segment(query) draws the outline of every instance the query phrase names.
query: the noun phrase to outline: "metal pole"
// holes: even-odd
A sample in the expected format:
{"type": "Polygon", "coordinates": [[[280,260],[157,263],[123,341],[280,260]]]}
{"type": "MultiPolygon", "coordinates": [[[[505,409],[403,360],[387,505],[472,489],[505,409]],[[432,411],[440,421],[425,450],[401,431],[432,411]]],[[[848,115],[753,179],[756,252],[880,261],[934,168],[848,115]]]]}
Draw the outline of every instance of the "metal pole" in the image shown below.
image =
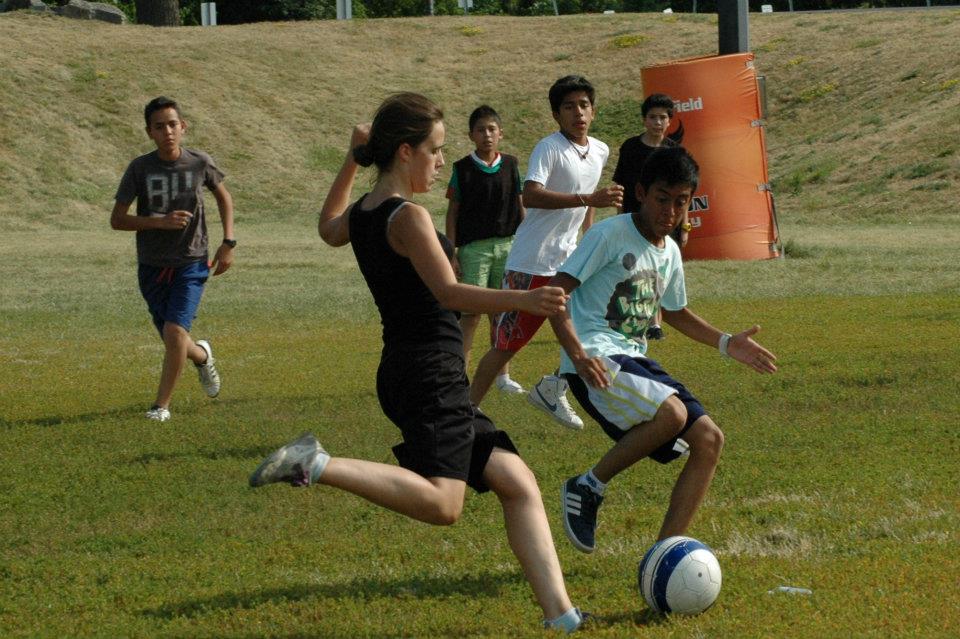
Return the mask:
{"type": "Polygon", "coordinates": [[[201,22],[202,26],[216,26],[217,24],[216,3],[212,2],[203,2],[201,5],[201,22]]]}
{"type": "Polygon", "coordinates": [[[749,52],[748,20],[748,5],[747,0],[718,0],[717,10],[718,16],[719,55],[749,52]]]}

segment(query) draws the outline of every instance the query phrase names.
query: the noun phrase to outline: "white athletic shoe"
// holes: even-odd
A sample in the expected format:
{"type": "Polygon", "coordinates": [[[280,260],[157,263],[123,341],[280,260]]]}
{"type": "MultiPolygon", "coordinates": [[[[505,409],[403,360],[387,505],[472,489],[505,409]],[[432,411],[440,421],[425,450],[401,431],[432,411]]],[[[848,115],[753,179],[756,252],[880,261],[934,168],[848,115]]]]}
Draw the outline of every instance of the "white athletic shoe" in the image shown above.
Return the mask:
{"type": "Polygon", "coordinates": [[[208,341],[204,340],[197,340],[196,345],[206,352],[207,358],[204,363],[195,365],[198,371],[200,382],[208,397],[214,398],[219,394],[220,388],[220,377],[215,365],[215,360],[212,354],[212,349],[208,341]]]}
{"type": "Polygon", "coordinates": [[[157,406],[153,406],[146,412],[145,416],[149,419],[160,422],[164,422],[170,420],[171,416],[170,411],[166,408],[157,406]]]}
{"type": "Polygon", "coordinates": [[[304,433],[299,438],[276,450],[262,462],[249,478],[250,487],[257,487],[276,482],[284,482],[296,487],[309,486],[313,481],[313,477],[320,477],[331,456],[321,447],[314,434],[304,433]]]}
{"type": "Polygon", "coordinates": [[[523,394],[525,391],[519,383],[511,379],[508,374],[497,376],[495,382],[497,389],[506,394],[523,394]]]}
{"type": "Polygon", "coordinates": [[[584,425],[582,420],[576,413],[568,401],[565,394],[568,386],[567,382],[562,377],[551,375],[545,375],[541,379],[527,396],[530,403],[548,414],[561,423],[571,429],[580,430],[584,425]]]}

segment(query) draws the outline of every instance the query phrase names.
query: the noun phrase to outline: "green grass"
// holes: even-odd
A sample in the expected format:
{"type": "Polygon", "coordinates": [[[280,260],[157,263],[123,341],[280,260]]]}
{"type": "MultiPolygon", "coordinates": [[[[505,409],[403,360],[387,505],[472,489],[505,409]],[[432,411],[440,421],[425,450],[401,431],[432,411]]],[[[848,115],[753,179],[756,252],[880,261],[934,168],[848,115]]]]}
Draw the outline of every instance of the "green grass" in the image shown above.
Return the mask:
{"type": "MultiPolygon", "coordinates": [[[[536,606],[506,546],[496,499],[471,497],[459,525],[441,530],[418,524],[332,490],[246,489],[246,475],[273,446],[309,428],[335,453],[388,462],[397,432],[380,413],[372,384],[379,354],[379,327],[348,249],[331,250],[293,226],[250,228],[235,271],[210,283],[195,333],[213,337],[226,385],[220,399],[206,400],[189,371],[176,394],[173,421],[157,426],[140,416],[151,398],[162,353],[137,296],[127,235],[103,231],[63,252],[54,234],[24,278],[34,283],[21,295],[4,286],[0,362],[0,426],[9,456],[1,482],[0,624],[6,636],[490,636],[531,636],[537,624],[536,606]]],[[[716,262],[687,265],[692,307],[721,326],[736,330],[758,321],[763,342],[779,355],[781,372],[760,377],[671,332],[653,353],[699,395],[728,435],[719,475],[690,533],[713,545],[724,569],[724,588],[717,606],[698,618],[665,620],[649,614],[634,588],[636,563],[655,535],[677,467],[643,463],[617,480],[604,507],[599,551],[586,558],[555,534],[571,592],[576,602],[600,616],[592,636],[788,636],[800,626],[807,636],[951,636],[958,628],[954,582],[958,519],[955,467],[960,441],[948,424],[960,407],[956,367],[960,351],[957,274],[913,281],[909,265],[949,251],[950,238],[926,237],[922,247],[895,246],[895,234],[852,227],[829,237],[790,231],[804,250],[788,250],[788,259],[754,263],[716,262]],[[810,598],[765,594],[782,583],[813,588],[810,598]],[[857,271],[873,273],[878,282],[842,282],[857,271]],[[929,592],[937,592],[938,606],[926,605],[929,592]],[[926,294],[901,294],[914,286],[926,294]]],[[[485,408],[515,439],[539,478],[555,532],[558,482],[594,461],[609,443],[595,426],[574,434],[531,411],[522,400],[492,395],[485,408]]],[[[545,331],[515,360],[514,375],[528,385],[555,365],[557,346],[545,331]]],[[[7,243],[4,264],[24,263],[7,243]]]]}
{"type": "MultiPolygon", "coordinates": [[[[277,325],[268,318],[221,312],[201,324],[217,340],[226,386],[220,400],[204,401],[191,378],[179,390],[173,423],[146,425],[141,417],[160,350],[144,331],[130,333],[121,317],[109,318],[118,328],[94,339],[65,337],[54,351],[43,348],[53,328],[15,332],[18,356],[43,355],[43,366],[4,362],[5,397],[20,396],[3,426],[5,442],[24,461],[7,466],[0,499],[4,512],[17,514],[3,525],[3,624],[10,635],[256,636],[261,627],[280,637],[308,633],[321,622],[324,636],[392,636],[398,622],[418,636],[529,636],[536,621],[535,608],[505,546],[495,499],[471,497],[462,523],[451,529],[431,529],[331,490],[246,489],[245,474],[279,441],[310,427],[337,453],[386,461],[396,434],[379,412],[372,389],[378,327],[366,322],[350,333],[301,318],[277,325]]],[[[694,387],[728,433],[728,446],[717,480],[691,533],[714,545],[725,571],[725,588],[718,606],[699,619],[663,621],[646,615],[632,584],[635,564],[655,532],[676,468],[642,464],[618,481],[604,509],[600,552],[587,559],[558,539],[573,596],[601,617],[596,636],[622,636],[638,625],[654,636],[785,634],[798,624],[820,637],[855,629],[862,636],[887,636],[916,627],[933,637],[943,615],[923,604],[927,592],[936,591],[944,610],[959,603],[945,551],[957,541],[957,495],[952,469],[960,442],[941,427],[958,409],[955,364],[960,344],[955,297],[847,299],[821,308],[805,299],[779,300],[748,311],[739,304],[708,303],[700,309],[723,325],[740,326],[762,315],[765,342],[779,353],[783,369],[777,377],[759,378],[671,335],[656,355],[694,387]],[[764,594],[781,582],[811,587],[815,594],[809,600],[764,594]],[[922,335],[887,346],[905,323],[924,326],[922,335]],[[865,614],[871,608],[912,611],[881,620],[865,614]]],[[[559,480],[591,462],[608,443],[596,428],[571,434],[514,401],[495,397],[488,408],[511,431],[540,479],[552,512],[559,480]]],[[[528,383],[554,363],[554,343],[544,337],[519,358],[516,375],[528,383]]]]}
{"type": "MultiPolygon", "coordinates": [[[[389,462],[398,433],[380,413],[373,385],[380,347],[376,311],[348,249],[325,248],[315,235],[316,210],[342,155],[351,123],[368,117],[384,93],[401,89],[425,90],[447,109],[449,161],[467,152],[466,116],[476,103],[488,100],[505,115],[505,150],[525,158],[536,139],[554,128],[545,104],[546,87],[562,73],[583,72],[598,85],[600,114],[593,131],[615,149],[638,130],[639,67],[648,63],[710,53],[716,42],[716,17],[640,15],[397,20],[283,24],[162,31],[175,71],[154,69],[157,29],[106,26],[17,13],[1,15],[0,113],[0,428],[4,449],[0,490],[0,637],[537,637],[538,610],[505,542],[499,508],[493,497],[471,497],[457,526],[440,529],[418,524],[331,489],[246,488],[246,476],[275,445],[310,428],[333,453],[389,462]],[[225,380],[221,398],[207,400],[189,370],[175,394],[172,422],[156,426],[141,417],[155,390],[162,352],[136,288],[132,235],[110,231],[106,219],[125,162],[148,148],[138,109],[161,91],[184,99],[192,144],[210,151],[223,164],[239,209],[237,266],[209,283],[194,333],[213,340],[225,380]],[[643,33],[641,46],[610,47],[614,37],[643,33]],[[509,73],[494,77],[485,63],[511,64],[509,73]],[[359,44],[369,37],[381,44],[376,56],[359,44]],[[557,49],[541,45],[548,28],[557,49]]],[[[692,262],[685,265],[691,307],[728,331],[761,324],[760,340],[781,358],[777,376],[760,377],[671,332],[652,352],[702,399],[728,437],[719,473],[690,533],[715,547],[725,573],[718,605],[691,620],[655,617],[640,600],[635,583],[636,563],[653,540],[679,467],[642,463],[614,481],[603,510],[597,553],[581,556],[565,541],[557,515],[559,482],[592,463],[610,444],[594,424],[581,433],[567,432],[514,398],[491,395],[484,407],[514,438],[541,484],[572,599],[598,616],[589,637],[956,637],[960,629],[956,415],[960,412],[960,288],[956,69],[960,12],[928,12],[879,12],[875,23],[854,14],[764,15],[750,30],[771,93],[767,140],[787,258],[760,262],[692,262]],[[811,588],[809,598],[766,594],[783,583],[811,588]],[[922,45],[939,52],[904,69],[922,45]],[[804,90],[834,85],[806,102],[804,90]]],[[[514,376],[528,386],[556,364],[558,347],[546,329],[514,362],[514,376]]],[[[422,199],[438,215],[445,205],[439,188],[422,199]]]]}
{"type": "Polygon", "coordinates": [[[626,35],[619,35],[613,38],[611,42],[612,46],[619,48],[629,48],[637,46],[643,43],[647,40],[647,37],[642,34],[630,34],[626,35]]]}

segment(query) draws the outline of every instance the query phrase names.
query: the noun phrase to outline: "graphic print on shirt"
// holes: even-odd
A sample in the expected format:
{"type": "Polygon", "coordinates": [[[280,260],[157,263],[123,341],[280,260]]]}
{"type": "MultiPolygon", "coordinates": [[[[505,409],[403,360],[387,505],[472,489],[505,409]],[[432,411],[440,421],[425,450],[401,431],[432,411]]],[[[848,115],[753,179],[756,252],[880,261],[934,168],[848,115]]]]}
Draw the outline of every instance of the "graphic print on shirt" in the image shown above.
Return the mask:
{"type": "Polygon", "coordinates": [[[179,199],[183,196],[191,196],[194,191],[194,175],[190,172],[182,173],[152,173],[147,175],[145,180],[148,205],[152,216],[164,215],[174,210],[186,208],[181,202],[188,202],[190,199],[179,199]]]}
{"type": "Polygon", "coordinates": [[[641,343],[645,342],[645,332],[654,317],[664,289],[664,280],[657,271],[648,269],[631,272],[636,263],[636,256],[628,252],[622,259],[622,266],[631,275],[617,284],[607,305],[606,319],[610,328],[628,338],[641,343]]]}

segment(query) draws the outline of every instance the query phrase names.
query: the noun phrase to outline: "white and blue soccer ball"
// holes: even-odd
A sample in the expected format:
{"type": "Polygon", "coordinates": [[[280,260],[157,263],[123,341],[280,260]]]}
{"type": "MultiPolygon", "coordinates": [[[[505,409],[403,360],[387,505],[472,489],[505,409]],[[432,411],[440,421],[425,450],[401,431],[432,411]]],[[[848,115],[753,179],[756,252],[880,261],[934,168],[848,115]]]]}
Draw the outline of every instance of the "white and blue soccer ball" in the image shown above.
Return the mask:
{"type": "Polygon", "coordinates": [[[640,593],[651,608],[657,612],[690,615],[702,613],[714,603],[720,593],[722,578],[719,563],[709,547],[696,539],[683,536],[673,536],[656,543],[645,555],[639,566],[638,577],[640,593]]]}

